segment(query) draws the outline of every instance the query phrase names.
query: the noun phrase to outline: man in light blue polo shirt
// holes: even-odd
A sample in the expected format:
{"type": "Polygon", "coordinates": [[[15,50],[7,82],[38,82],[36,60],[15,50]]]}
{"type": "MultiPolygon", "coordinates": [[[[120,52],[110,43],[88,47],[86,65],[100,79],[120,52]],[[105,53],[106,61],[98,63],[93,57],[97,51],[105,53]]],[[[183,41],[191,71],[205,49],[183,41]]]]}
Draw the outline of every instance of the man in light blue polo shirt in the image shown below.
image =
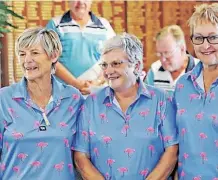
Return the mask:
{"type": "MultiPolygon", "coordinates": [[[[56,76],[58,77],[66,83],[74,86],[80,90],[84,94],[88,94],[89,90],[86,81],[81,80],[77,79],[85,72],[91,68],[96,64],[99,59],[99,49],[103,41],[115,35],[113,30],[109,23],[106,19],[97,17],[90,11],[92,1],[85,1],[79,0],[77,1],[70,1],[69,4],[70,10],[66,12],[62,15],[54,18],[47,23],[47,28],[55,30],[59,35],[63,48],[63,52],[60,58],[59,62],[56,67],[56,76]]],[[[102,79],[100,78],[97,82],[101,83],[102,79]]],[[[89,74],[88,80],[92,80],[89,74]]]]}

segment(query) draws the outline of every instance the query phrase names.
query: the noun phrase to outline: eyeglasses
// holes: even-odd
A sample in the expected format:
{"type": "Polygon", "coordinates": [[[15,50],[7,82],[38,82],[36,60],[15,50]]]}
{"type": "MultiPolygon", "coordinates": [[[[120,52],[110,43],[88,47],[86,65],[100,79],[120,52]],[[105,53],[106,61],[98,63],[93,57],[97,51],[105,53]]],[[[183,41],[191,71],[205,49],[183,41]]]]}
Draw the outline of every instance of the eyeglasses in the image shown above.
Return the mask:
{"type": "Polygon", "coordinates": [[[109,66],[113,68],[118,68],[122,65],[121,64],[129,62],[129,60],[121,60],[117,61],[114,61],[110,63],[103,62],[98,65],[100,66],[102,70],[106,70],[108,67],[109,66]]]}
{"type": "Polygon", "coordinates": [[[193,34],[190,38],[193,44],[198,45],[199,45],[203,44],[205,39],[207,39],[207,42],[211,44],[218,44],[218,35],[204,36],[194,35],[193,34]]]}
{"type": "Polygon", "coordinates": [[[156,54],[157,57],[161,57],[161,56],[165,58],[169,58],[173,56],[173,55],[176,51],[178,47],[177,45],[172,51],[160,53],[158,51],[156,54]]]}

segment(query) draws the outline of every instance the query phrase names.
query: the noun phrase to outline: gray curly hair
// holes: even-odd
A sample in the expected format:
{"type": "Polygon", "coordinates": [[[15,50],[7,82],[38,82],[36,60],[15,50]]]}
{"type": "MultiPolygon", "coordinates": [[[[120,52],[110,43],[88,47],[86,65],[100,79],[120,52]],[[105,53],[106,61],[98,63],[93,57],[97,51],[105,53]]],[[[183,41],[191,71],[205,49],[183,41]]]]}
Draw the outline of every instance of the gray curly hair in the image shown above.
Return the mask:
{"type": "Polygon", "coordinates": [[[122,49],[126,54],[130,63],[135,64],[137,64],[139,61],[139,67],[137,67],[137,71],[135,68],[134,74],[135,74],[137,78],[141,75],[143,67],[143,46],[140,40],[135,36],[131,34],[125,33],[121,33],[123,34],[117,35],[108,40],[103,43],[103,46],[101,50],[101,55],[103,55],[115,49],[122,49]]]}

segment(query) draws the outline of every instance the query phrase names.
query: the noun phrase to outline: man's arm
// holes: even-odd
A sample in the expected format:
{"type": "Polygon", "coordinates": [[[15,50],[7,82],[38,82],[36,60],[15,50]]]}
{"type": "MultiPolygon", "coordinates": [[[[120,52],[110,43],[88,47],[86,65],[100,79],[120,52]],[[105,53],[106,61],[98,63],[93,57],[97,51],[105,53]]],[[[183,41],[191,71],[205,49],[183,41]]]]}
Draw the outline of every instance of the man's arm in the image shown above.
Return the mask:
{"type": "Polygon", "coordinates": [[[90,92],[88,86],[89,84],[85,81],[79,80],[72,75],[60,62],[57,62],[56,66],[56,70],[55,75],[66,83],[75,87],[80,90],[83,89],[83,94],[89,94],[90,92]]]}
{"type": "Polygon", "coordinates": [[[66,83],[70,85],[72,85],[77,88],[80,89],[84,86],[84,81],[80,81],[71,74],[60,62],[57,62],[56,66],[56,70],[55,75],[66,83]]]}
{"type": "Polygon", "coordinates": [[[174,145],[167,148],[166,149],[164,153],[159,161],[159,162],[152,172],[149,175],[146,179],[147,180],[166,180],[169,176],[173,170],[177,161],[177,157],[178,145],[174,145]]]}
{"type": "Polygon", "coordinates": [[[94,167],[90,161],[90,160],[86,154],[81,152],[75,151],[74,154],[74,158],[75,164],[83,179],[86,180],[104,180],[104,178],[98,170],[94,167]]]}

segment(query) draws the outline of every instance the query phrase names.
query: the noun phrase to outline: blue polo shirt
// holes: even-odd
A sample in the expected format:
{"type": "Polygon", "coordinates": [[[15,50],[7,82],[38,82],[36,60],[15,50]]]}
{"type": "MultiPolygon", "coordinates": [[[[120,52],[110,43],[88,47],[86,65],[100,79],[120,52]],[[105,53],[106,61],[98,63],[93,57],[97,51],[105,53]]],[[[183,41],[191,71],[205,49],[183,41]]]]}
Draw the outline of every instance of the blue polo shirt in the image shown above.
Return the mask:
{"type": "Polygon", "coordinates": [[[99,60],[100,56],[100,49],[102,45],[103,41],[115,35],[114,31],[107,20],[103,18],[97,18],[94,14],[90,12],[91,19],[82,30],[79,25],[76,21],[71,18],[70,11],[67,11],[64,15],[56,17],[49,21],[46,28],[52,29],[58,33],[61,42],[63,47],[63,51],[59,61],[68,69],[70,73],[74,75],[76,78],[83,74],[87,70],[93,66],[99,60]]]}
{"type": "Polygon", "coordinates": [[[34,179],[47,180],[74,180],[74,168],[72,163],[71,146],[74,140],[76,131],[76,121],[79,110],[83,101],[83,98],[79,91],[72,87],[64,85],[60,83],[52,76],[52,84],[53,88],[52,97],[44,112],[35,104],[31,101],[26,88],[26,81],[24,77],[19,83],[1,89],[0,94],[0,147],[1,151],[0,174],[0,180],[13,180],[17,179],[28,180],[34,179]]]}
{"type": "Polygon", "coordinates": [[[171,99],[167,99],[167,96],[160,90],[150,86],[144,86],[143,82],[139,81],[139,86],[136,100],[130,105],[125,113],[123,113],[116,102],[114,95],[114,91],[109,87],[106,87],[95,94],[91,94],[86,100],[79,117],[75,144],[74,150],[87,153],[90,157],[93,164],[107,180],[112,179],[117,180],[121,179],[130,180],[144,180],[158,163],[166,148],[173,145],[177,144],[177,139],[175,121],[175,112],[171,103],[171,99]]]}
{"type": "Polygon", "coordinates": [[[194,69],[185,75],[181,77],[176,86],[175,95],[175,101],[177,112],[177,122],[179,138],[179,166],[178,171],[180,180],[187,179],[218,180],[218,112],[217,108],[218,84],[218,79],[211,85],[210,90],[206,93],[204,89],[203,76],[203,66],[200,62],[194,69]]]}

